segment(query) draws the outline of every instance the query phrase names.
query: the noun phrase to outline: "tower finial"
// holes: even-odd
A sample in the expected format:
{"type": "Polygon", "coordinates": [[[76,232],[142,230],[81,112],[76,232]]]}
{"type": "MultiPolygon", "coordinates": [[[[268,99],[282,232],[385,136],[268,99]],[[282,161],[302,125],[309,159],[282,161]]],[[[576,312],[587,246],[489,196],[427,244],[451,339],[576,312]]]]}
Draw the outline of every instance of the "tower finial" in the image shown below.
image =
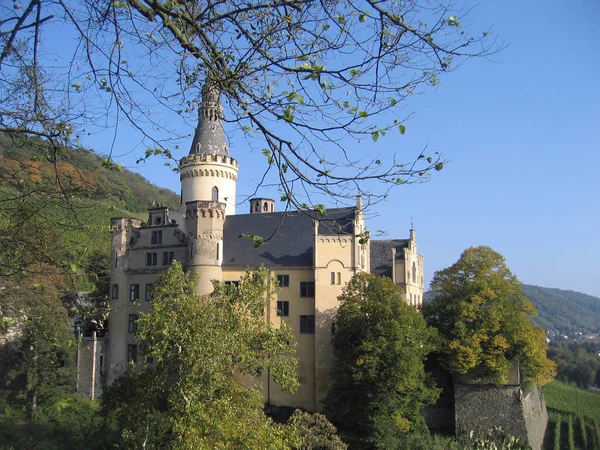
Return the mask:
{"type": "Polygon", "coordinates": [[[190,151],[190,155],[213,155],[228,156],[228,147],[226,137],[222,126],[223,112],[223,107],[220,103],[220,91],[217,84],[207,74],[207,79],[201,90],[202,99],[198,107],[198,123],[190,151]]]}
{"type": "Polygon", "coordinates": [[[414,230],[414,222],[413,217],[410,218],[411,222],[411,230],[414,230]]]}

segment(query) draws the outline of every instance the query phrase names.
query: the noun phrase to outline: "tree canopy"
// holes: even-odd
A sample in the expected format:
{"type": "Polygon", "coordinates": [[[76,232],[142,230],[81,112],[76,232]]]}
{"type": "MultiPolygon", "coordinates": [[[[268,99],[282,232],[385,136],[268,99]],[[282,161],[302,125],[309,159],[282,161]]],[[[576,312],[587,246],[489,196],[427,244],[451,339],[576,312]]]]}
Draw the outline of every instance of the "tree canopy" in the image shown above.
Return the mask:
{"type": "Polygon", "coordinates": [[[434,348],[435,330],[427,326],[421,314],[414,308],[407,304],[401,292],[391,279],[360,272],[352,278],[339,297],[340,305],[335,318],[335,333],[333,337],[335,364],[332,373],[332,387],[326,401],[326,410],[331,418],[350,438],[354,437],[353,448],[378,449],[403,448],[402,444],[409,434],[427,432],[421,409],[435,402],[439,394],[432,379],[424,370],[424,359],[434,348]]]}
{"type": "Polygon", "coordinates": [[[263,398],[260,389],[245,387],[242,376],[258,376],[268,368],[275,381],[285,389],[292,390],[297,387],[295,350],[291,333],[288,327],[273,328],[265,321],[263,312],[271,291],[267,269],[259,269],[245,276],[238,287],[216,284],[214,294],[201,298],[196,295],[193,277],[185,273],[179,263],[175,263],[154,285],[151,312],[140,316],[137,333],[145,359],[152,358],[154,363],[128,372],[113,383],[103,397],[105,410],[123,430],[123,437],[129,447],[164,448],[226,449],[248,448],[278,449],[292,446],[294,436],[288,436],[283,427],[272,422],[263,412],[263,398]]]}
{"type": "Polygon", "coordinates": [[[0,21],[0,129],[14,136],[40,136],[54,144],[77,143],[78,138],[101,128],[114,129],[115,137],[110,148],[101,149],[110,155],[124,121],[137,130],[148,148],[142,158],[156,154],[175,159],[180,136],[173,136],[159,111],[170,110],[186,118],[194,117],[201,85],[207,82],[221,91],[227,119],[266,157],[265,171],[273,170],[283,200],[298,208],[311,192],[323,193],[341,200],[362,194],[368,201],[383,197],[390,186],[426,180],[430,171],[442,169],[444,161],[438,152],[426,155],[419,149],[400,155],[379,155],[377,151],[355,154],[345,140],[347,136],[374,142],[389,132],[405,134],[407,114],[400,109],[406,99],[428,86],[438,86],[441,74],[450,71],[472,56],[487,56],[500,48],[488,30],[469,31],[461,24],[468,10],[449,2],[352,0],[320,2],[309,0],[262,0],[217,2],[190,0],[157,1],[149,0],[87,0],[79,1],[29,0],[2,7],[0,21]],[[360,185],[360,181],[382,180],[386,187],[376,191],[360,185]],[[58,45],[57,34],[64,38],[58,45]]]}
{"type": "Polygon", "coordinates": [[[431,285],[438,295],[423,307],[423,312],[428,324],[437,328],[441,341],[440,351],[442,364],[452,372],[463,374],[474,368],[481,368],[495,383],[505,383],[513,359],[518,358],[523,375],[530,381],[542,386],[555,376],[555,365],[546,356],[547,345],[544,330],[533,325],[531,320],[537,313],[532,303],[523,296],[521,285],[516,276],[506,266],[504,257],[490,248],[483,246],[466,249],[458,261],[450,267],[435,273],[431,285]]]}

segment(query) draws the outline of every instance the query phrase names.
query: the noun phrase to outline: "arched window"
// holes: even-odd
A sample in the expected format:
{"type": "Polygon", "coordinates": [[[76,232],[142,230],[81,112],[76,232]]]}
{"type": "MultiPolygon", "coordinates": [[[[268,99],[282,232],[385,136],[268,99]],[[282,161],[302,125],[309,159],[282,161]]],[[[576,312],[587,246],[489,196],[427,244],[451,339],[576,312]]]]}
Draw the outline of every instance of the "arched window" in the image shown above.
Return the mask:
{"type": "Polygon", "coordinates": [[[258,201],[255,205],[255,212],[259,212],[259,208],[260,208],[258,201]]]}
{"type": "Polygon", "coordinates": [[[217,202],[219,199],[219,194],[218,189],[216,186],[212,188],[212,201],[217,202]]]}
{"type": "Polygon", "coordinates": [[[268,203],[266,202],[264,202],[263,206],[263,210],[264,212],[268,212],[268,203]]]}
{"type": "Polygon", "coordinates": [[[413,260],[412,267],[412,282],[415,283],[416,283],[416,273],[417,271],[415,262],[413,260]]]}

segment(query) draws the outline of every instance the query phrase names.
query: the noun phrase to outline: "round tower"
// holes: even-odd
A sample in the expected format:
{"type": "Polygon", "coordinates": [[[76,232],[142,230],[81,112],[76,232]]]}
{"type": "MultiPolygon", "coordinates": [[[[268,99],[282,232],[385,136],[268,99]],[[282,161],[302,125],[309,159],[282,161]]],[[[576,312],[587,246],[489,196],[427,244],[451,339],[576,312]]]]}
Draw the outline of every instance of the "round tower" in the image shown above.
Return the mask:
{"type": "Polygon", "coordinates": [[[222,124],[223,114],[223,108],[219,101],[220,94],[218,90],[207,83],[202,90],[202,100],[198,109],[198,122],[190,151],[180,162],[180,176],[182,193],[182,213],[185,213],[187,203],[197,201],[221,202],[226,205],[225,211],[226,215],[234,215],[236,204],[236,186],[238,170],[238,162],[229,156],[227,141],[222,124]]]}
{"type": "Polygon", "coordinates": [[[212,280],[222,280],[223,228],[226,215],[226,204],[223,202],[201,201],[186,202],[185,218],[188,238],[186,262],[186,268],[197,275],[197,283],[196,292],[200,295],[208,294],[213,291],[212,280]]]}

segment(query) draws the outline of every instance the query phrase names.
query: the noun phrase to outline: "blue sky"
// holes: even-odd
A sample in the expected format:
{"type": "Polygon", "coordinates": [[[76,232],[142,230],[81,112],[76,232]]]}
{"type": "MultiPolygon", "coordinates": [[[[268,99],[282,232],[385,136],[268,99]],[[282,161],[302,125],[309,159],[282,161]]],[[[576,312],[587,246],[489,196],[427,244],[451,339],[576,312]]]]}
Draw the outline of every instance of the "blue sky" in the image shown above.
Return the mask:
{"type": "MultiPolygon", "coordinates": [[[[441,78],[442,86],[410,99],[406,111],[416,113],[406,124],[407,134],[400,138],[388,135],[377,142],[361,142],[353,145],[384,154],[416,154],[427,145],[430,152],[441,151],[451,162],[427,184],[396,187],[385,202],[379,203],[369,213],[368,225],[371,230],[385,230],[390,238],[407,238],[412,216],[415,224],[420,252],[425,258],[427,285],[435,271],[451,265],[466,247],[488,245],[504,255],[510,268],[525,283],[580,291],[600,297],[600,241],[599,234],[600,155],[596,133],[600,127],[599,45],[600,41],[600,4],[593,0],[519,0],[489,1],[480,3],[462,23],[473,30],[492,29],[506,46],[501,52],[487,59],[471,60],[455,71],[441,78]]],[[[144,149],[125,139],[117,143],[116,155],[131,169],[140,173],[155,184],[179,191],[179,179],[157,160],[138,167],[134,162],[144,149]]],[[[244,141],[232,136],[231,152],[240,162],[239,194],[252,193],[253,175],[265,168],[259,149],[249,150],[244,141]]],[[[102,145],[96,139],[86,143],[101,151],[102,145]]],[[[262,196],[280,197],[275,190],[262,192],[262,196]]],[[[247,205],[239,205],[238,212],[246,212],[247,205]]]]}

